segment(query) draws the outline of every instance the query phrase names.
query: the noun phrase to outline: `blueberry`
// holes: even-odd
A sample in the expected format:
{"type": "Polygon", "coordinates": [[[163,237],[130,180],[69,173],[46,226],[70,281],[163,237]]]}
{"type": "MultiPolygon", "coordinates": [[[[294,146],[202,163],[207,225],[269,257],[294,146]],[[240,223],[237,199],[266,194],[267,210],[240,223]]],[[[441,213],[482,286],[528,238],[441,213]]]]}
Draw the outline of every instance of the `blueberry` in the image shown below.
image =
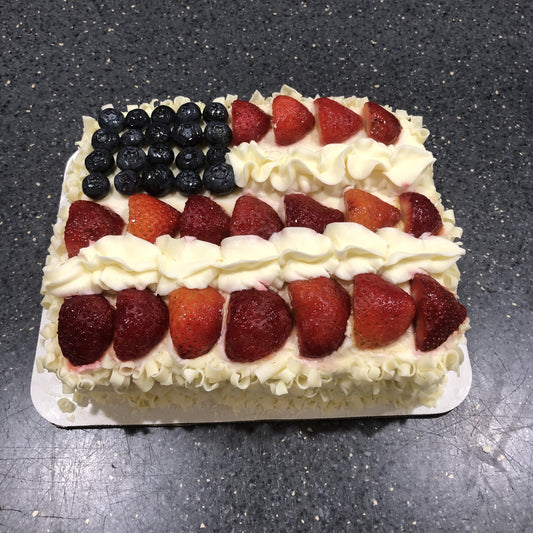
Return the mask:
{"type": "Polygon", "coordinates": [[[169,141],[171,132],[170,128],[167,124],[161,123],[151,123],[146,130],[145,135],[146,142],[149,144],[161,143],[165,143],[169,141]]]}
{"type": "Polygon", "coordinates": [[[119,150],[117,157],[117,166],[122,170],[141,170],[145,166],[146,162],[146,155],[143,150],[139,147],[124,147],[119,150]]]}
{"type": "Polygon", "coordinates": [[[236,188],[234,172],[232,167],[225,163],[220,163],[208,167],[203,174],[203,182],[206,189],[216,195],[224,195],[230,193],[236,188]]]}
{"type": "Polygon", "coordinates": [[[129,111],[126,116],[124,122],[124,126],[131,128],[143,129],[149,124],[150,119],[147,113],[143,109],[137,108],[129,111]]]}
{"type": "Polygon", "coordinates": [[[179,192],[186,196],[196,195],[202,193],[204,188],[201,178],[197,171],[191,170],[184,170],[179,172],[175,179],[176,188],[179,192]]]}
{"type": "Polygon", "coordinates": [[[204,130],[204,136],[207,143],[211,145],[224,145],[226,146],[230,144],[232,140],[232,132],[230,128],[226,123],[218,121],[212,121],[208,122],[204,130]]]}
{"type": "Polygon", "coordinates": [[[180,106],[176,114],[176,119],[178,123],[188,123],[199,122],[202,115],[199,106],[193,102],[189,102],[180,106]]]}
{"type": "Polygon", "coordinates": [[[222,122],[226,122],[228,118],[228,112],[226,108],[222,103],[216,102],[211,102],[205,106],[203,113],[203,117],[205,122],[218,121],[222,122]]]}
{"type": "Polygon", "coordinates": [[[107,108],[102,110],[98,113],[97,120],[101,128],[111,132],[116,133],[120,132],[123,128],[124,122],[124,115],[119,111],[113,108],[107,108]]]}
{"type": "Polygon", "coordinates": [[[98,129],[93,133],[91,140],[92,147],[96,150],[106,150],[110,152],[114,152],[118,148],[120,140],[118,133],[108,131],[103,129],[98,129]]]}
{"type": "Polygon", "coordinates": [[[143,189],[149,194],[156,197],[165,196],[173,190],[175,181],[173,173],[168,166],[162,165],[155,165],[142,173],[142,181],[143,189]]]}
{"type": "Polygon", "coordinates": [[[148,159],[151,164],[162,164],[169,165],[173,162],[174,158],[174,153],[171,147],[166,143],[157,143],[150,146],[148,150],[148,159]]]}
{"type": "Polygon", "coordinates": [[[158,105],[152,112],[151,117],[152,123],[163,123],[169,125],[173,123],[175,119],[176,115],[173,109],[168,106],[164,105],[158,105]]]}
{"type": "Polygon", "coordinates": [[[99,173],[93,173],[88,175],[83,179],[82,184],[82,189],[85,195],[94,200],[99,200],[105,197],[109,193],[110,187],[109,179],[107,178],[105,174],[99,173]]]}
{"type": "Polygon", "coordinates": [[[179,152],[176,158],[176,166],[181,170],[198,170],[205,166],[206,159],[204,153],[200,148],[196,147],[189,147],[185,148],[179,152]]]}
{"type": "Polygon", "coordinates": [[[93,152],[89,153],[85,159],[85,165],[87,169],[90,173],[105,173],[109,171],[114,165],[114,160],[112,155],[109,151],[105,150],[94,150],[93,152]]]}
{"type": "Polygon", "coordinates": [[[136,147],[142,146],[144,141],[144,137],[143,133],[141,129],[129,128],[124,131],[120,137],[120,142],[122,146],[138,146],[136,147]]]}
{"type": "Polygon", "coordinates": [[[181,148],[196,146],[202,142],[203,138],[203,133],[199,124],[195,123],[183,123],[177,125],[172,131],[172,140],[181,148]]]}
{"type": "Polygon", "coordinates": [[[120,194],[129,196],[133,194],[138,193],[142,191],[142,181],[141,177],[137,171],[133,170],[123,170],[115,175],[114,180],[114,184],[115,188],[120,194]]]}
{"type": "Polygon", "coordinates": [[[226,159],[225,156],[229,151],[229,147],[222,145],[214,145],[216,146],[211,146],[207,152],[206,157],[207,164],[212,165],[219,163],[224,163],[226,159]]]}

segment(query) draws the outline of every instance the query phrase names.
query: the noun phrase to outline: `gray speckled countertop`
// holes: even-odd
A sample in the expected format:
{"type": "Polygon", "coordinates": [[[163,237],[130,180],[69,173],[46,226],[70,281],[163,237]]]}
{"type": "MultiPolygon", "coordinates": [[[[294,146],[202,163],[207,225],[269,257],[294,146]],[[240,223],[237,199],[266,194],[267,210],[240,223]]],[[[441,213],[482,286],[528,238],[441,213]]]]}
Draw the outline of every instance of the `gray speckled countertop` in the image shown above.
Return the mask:
{"type": "Polygon", "coordinates": [[[1,24],[0,216],[2,269],[1,343],[0,530],[5,531],[229,531],[524,531],[531,527],[533,452],[531,384],[533,369],[531,238],[533,192],[531,182],[532,83],[531,72],[533,11],[529,2],[346,2],[217,1],[209,2],[62,2],[6,2],[1,24]],[[459,263],[463,274],[459,292],[473,322],[468,338],[474,380],[469,397],[447,415],[423,418],[252,423],[169,428],[58,429],[39,416],[32,405],[29,389],[40,316],[40,281],[59,196],[63,169],[82,131],[81,115],[94,115],[100,106],[110,102],[118,106],[182,94],[201,101],[230,92],[248,99],[256,88],[269,95],[286,82],[306,95],[360,95],[422,116],[431,133],[426,145],[436,156],[435,181],[447,207],[454,208],[468,254],[459,263]]]}

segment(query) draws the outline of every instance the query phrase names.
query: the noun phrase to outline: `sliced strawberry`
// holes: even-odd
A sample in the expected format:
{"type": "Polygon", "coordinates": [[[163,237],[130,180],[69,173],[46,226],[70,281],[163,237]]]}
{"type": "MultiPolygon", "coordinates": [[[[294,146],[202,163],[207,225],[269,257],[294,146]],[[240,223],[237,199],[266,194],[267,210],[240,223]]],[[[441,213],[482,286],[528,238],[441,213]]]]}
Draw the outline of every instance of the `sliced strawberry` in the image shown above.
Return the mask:
{"type": "Polygon", "coordinates": [[[122,234],[125,224],[122,218],[116,213],[110,209],[94,202],[83,200],[79,200],[72,203],[69,209],[69,215],[65,227],[64,236],[65,244],[69,258],[78,255],[80,249],[86,247],[107,235],[118,235],[122,234]]]}
{"type": "Polygon", "coordinates": [[[295,318],[298,337],[298,342],[300,354],[305,357],[316,358],[324,357],[339,349],[345,338],[347,323],[350,313],[350,298],[348,293],[339,283],[332,279],[324,277],[320,277],[309,280],[302,280],[291,282],[288,287],[295,318]]]}
{"type": "Polygon", "coordinates": [[[284,95],[279,95],[274,98],[272,105],[272,109],[273,117],[272,121],[276,144],[283,146],[293,144],[300,140],[313,129],[315,121],[313,114],[301,103],[292,97],[284,95]]]}
{"type": "Polygon", "coordinates": [[[395,226],[400,221],[401,215],[399,209],[385,202],[376,196],[359,189],[349,189],[344,194],[344,199],[347,221],[358,223],[373,231],[383,227],[395,226]]]}
{"type": "Polygon", "coordinates": [[[235,100],[231,106],[232,118],[233,143],[237,145],[243,142],[248,143],[252,141],[259,142],[266,134],[269,131],[271,123],[271,117],[266,114],[256,105],[246,101],[240,100],[235,100]]]}
{"type": "Polygon", "coordinates": [[[439,235],[443,225],[439,212],[429,198],[417,192],[406,192],[401,194],[399,198],[400,204],[401,214],[404,224],[404,230],[409,233],[418,238],[425,233],[429,233],[433,235],[439,235]]]}
{"type": "Polygon", "coordinates": [[[163,338],[167,332],[169,323],[168,308],[160,296],[156,295],[147,289],[139,290],[131,288],[120,291],[116,297],[115,330],[113,345],[117,358],[123,361],[135,360],[148,354],[163,338]]]}
{"type": "Polygon", "coordinates": [[[292,319],[287,304],[278,294],[270,290],[247,289],[231,293],[228,307],[225,346],[226,355],[230,360],[238,362],[252,362],[265,357],[279,350],[285,343],[292,329],[292,319]]]}
{"type": "Polygon", "coordinates": [[[206,196],[195,195],[190,197],[187,201],[180,222],[180,232],[181,236],[191,236],[204,241],[219,245],[223,239],[230,235],[230,217],[221,206],[206,196]]]}
{"type": "Polygon", "coordinates": [[[317,124],[320,142],[323,146],[332,143],[342,143],[354,135],[361,129],[363,124],[361,118],[358,114],[347,107],[333,100],[324,97],[316,99],[314,103],[316,108],[317,124]]]}
{"type": "Polygon", "coordinates": [[[382,347],[401,337],[409,327],[415,315],[415,304],[411,296],[401,288],[373,273],[355,275],[354,282],[353,307],[354,317],[354,336],[355,344],[358,348],[367,349],[382,347]]]}
{"type": "Polygon", "coordinates": [[[230,223],[230,233],[232,236],[237,235],[258,235],[264,239],[268,240],[273,233],[280,231],[284,226],[279,216],[273,208],[265,202],[251,195],[243,195],[238,198],[235,204],[230,223]]]}
{"type": "Polygon", "coordinates": [[[377,141],[387,145],[394,144],[397,140],[401,132],[402,127],[395,115],[379,105],[373,102],[366,102],[363,107],[362,115],[363,123],[367,136],[377,141]]]}
{"type": "Polygon", "coordinates": [[[128,201],[129,213],[128,231],[132,234],[149,242],[154,243],[157,238],[162,235],[167,234],[171,236],[175,236],[179,229],[180,213],[175,208],[164,202],[150,195],[141,193],[130,196],[128,201]]]}
{"type": "Polygon", "coordinates": [[[443,344],[452,333],[457,330],[466,318],[467,314],[465,307],[457,301],[454,295],[447,289],[430,276],[426,274],[415,274],[411,283],[411,293],[416,305],[416,314],[414,323],[416,348],[422,351],[431,351],[443,344]]]}
{"type": "Polygon", "coordinates": [[[310,228],[319,233],[323,233],[327,225],[334,222],[344,222],[344,214],[339,210],[322,205],[308,195],[296,193],[297,194],[289,194],[284,196],[285,216],[285,222],[287,227],[305,227],[310,228]]]}
{"type": "Polygon", "coordinates": [[[113,338],[114,324],[114,310],[106,298],[101,295],[75,295],[65,299],[59,311],[57,332],[59,345],[64,356],[72,365],[77,366],[92,364],[101,358],[110,345],[113,338]]]}
{"type": "Polygon", "coordinates": [[[218,291],[210,287],[202,289],[191,289],[183,287],[175,290],[170,294],[169,303],[170,334],[175,348],[179,356],[183,359],[192,359],[200,356],[210,351],[219,338],[221,333],[223,313],[224,298],[218,291]]]}

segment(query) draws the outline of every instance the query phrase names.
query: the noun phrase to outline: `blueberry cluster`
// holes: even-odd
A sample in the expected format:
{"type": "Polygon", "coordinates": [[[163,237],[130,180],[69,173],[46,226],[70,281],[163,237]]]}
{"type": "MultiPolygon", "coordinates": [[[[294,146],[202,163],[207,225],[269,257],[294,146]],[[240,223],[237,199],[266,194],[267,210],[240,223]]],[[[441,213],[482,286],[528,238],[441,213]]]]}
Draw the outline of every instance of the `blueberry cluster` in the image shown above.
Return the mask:
{"type": "Polygon", "coordinates": [[[228,194],[236,188],[233,168],[224,161],[232,139],[232,132],[227,123],[228,111],[222,103],[210,102],[202,112],[197,104],[189,102],[182,105],[176,112],[167,105],[158,105],[150,115],[140,108],[131,110],[126,115],[111,107],[100,111],[97,118],[100,128],[93,134],[91,142],[94,150],[85,158],[85,166],[89,173],[82,181],[83,192],[95,201],[104,198],[110,191],[109,176],[117,166],[119,170],[114,177],[115,190],[124,195],[131,195],[143,191],[158,198],[174,191],[187,195],[199,194],[206,190],[216,195],[228,194]],[[176,176],[171,167],[174,162],[177,169],[176,176]],[[174,157],[175,147],[178,153],[174,157]],[[201,126],[202,118],[205,126],[201,126]]]}

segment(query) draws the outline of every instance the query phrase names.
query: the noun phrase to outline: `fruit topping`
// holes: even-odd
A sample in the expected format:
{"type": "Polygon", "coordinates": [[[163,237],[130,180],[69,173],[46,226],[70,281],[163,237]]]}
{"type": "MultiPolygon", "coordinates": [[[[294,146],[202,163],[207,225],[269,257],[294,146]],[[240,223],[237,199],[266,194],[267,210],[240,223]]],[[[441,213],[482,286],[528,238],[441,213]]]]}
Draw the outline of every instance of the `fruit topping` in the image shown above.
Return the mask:
{"type": "Polygon", "coordinates": [[[188,123],[199,122],[201,118],[202,114],[200,108],[196,103],[192,102],[188,102],[180,106],[176,114],[176,121],[179,123],[188,123]]]}
{"type": "Polygon", "coordinates": [[[129,196],[133,194],[138,193],[142,191],[142,179],[138,172],[133,170],[123,170],[116,174],[114,178],[114,184],[115,188],[120,194],[129,196]]]}
{"type": "Polygon", "coordinates": [[[344,201],[347,221],[354,222],[362,225],[375,232],[378,228],[395,226],[399,222],[401,217],[400,210],[384,201],[374,195],[359,189],[349,189],[344,194],[344,201]]]}
{"type": "Polygon", "coordinates": [[[219,163],[224,163],[226,160],[226,153],[230,152],[227,146],[220,145],[216,145],[210,147],[207,152],[206,156],[207,164],[212,165],[219,163]]]}
{"type": "Polygon", "coordinates": [[[173,291],[170,295],[169,302],[170,335],[174,346],[179,356],[184,359],[190,359],[198,357],[210,351],[221,335],[224,299],[218,291],[210,287],[202,289],[191,289],[183,287],[173,291]]]}
{"type": "Polygon", "coordinates": [[[228,118],[228,112],[226,108],[222,103],[218,102],[211,102],[204,107],[203,114],[203,118],[206,123],[213,121],[227,122],[228,118]]]}
{"type": "Polygon", "coordinates": [[[203,192],[204,188],[202,179],[200,175],[197,171],[193,170],[183,170],[176,175],[175,182],[175,187],[177,191],[186,196],[190,196],[200,194],[203,192]]]}
{"type": "Polygon", "coordinates": [[[180,212],[168,204],[152,196],[140,193],[132,195],[128,201],[129,213],[128,232],[153,244],[157,238],[162,235],[167,234],[174,236],[179,232],[180,212]]]}
{"type": "Polygon", "coordinates": [[[151,145],[148,149],[147,157],[149,162],[154,165],[157,164],[162,164],[169,165],[173,162],[174,158],[174,153],[172,149],[169,144],[165,143],[156,143],[151,145]]]}
{"type": "Polygon", "coordinates": [[[114,327],[114,310],[107,300],[101,295],[75,295],[65,299],[59,311],[57,332],[58,340],[63,356],[74,366],[79,366],[92,364],[101,358],[112,342],[114,327]]]}
{"type": "Polygon", "coordinates": [[[86,156],[85,161],[85,166],[90,173],[105,173],[112,169],[114,165],[114,159],[112,155],[109,151],[105,150],[94,150],[86,156]]]}
{"type": "Polygon", "coordinates": [[[151,114],[151,119],[152,123],[163,123],[168,125],[172,124],[175,120],[176,114],[172,108],[166,105],[159,105],[155,107],[151,114]]]}
{"type": "Polygon", "coordinates": [[[120,137],[120,144],[123,146],[134,146],[139,147],[143,145],[144,139],[144,135],[141,129],[129,128],[124,131],[120,137]]]}
{"type": "Polygon", "coordinates": [[[148,144],[166,143],[170,140],[171,136],[171,130],[169,125],[161,122],[157,122],[155,123],[151,123],[147,128],[145,132],[145,139],[148,144]]]}
{"type": "Polygon", "coordinates": [[[404,230],[409,233],[418,238],[425,233],[429,233],[433,235],[439,235],[443,225],[441,217],[437,209],[430,199],[420,193],[412,192],[401,193],[399,198],[401,214],[404,225],[404,230]]]}
{"type": "Polygon", "coordinates": [[[270,290],[247,289],[231,293],[228,308],[225,341],[225,351],[227,356],[231,361],[242,362],[252,362],[265,357],[279,350],[285,343],[292,329],[292,320],[288,306],[278,294],[270,290]]]}
{"type": "Polygon", "coordinates": [[[101,128],[114,133],[119,133],[123,129],[124,123],[124,115],[119,111],[113,108],[106,108],[99,111],[97,116],[97,120],[100,127],[101,128]]]}
{"type": "Polygon", "coordinates": [[[193,195],[186,202],[180,223],[180,232],[181,236],[191,236],[204,241],[219,245],[223,239],[229,236],[230,217],[221,206],[206,196],[193,195]]]}
{"type": "Polygon", "coordinates": [[[314,103],[316,112],[319,141],[323,146],[332,143],[342,143],[358,132],[363,126],[362,119],[358,114],[347,107],[335,101],[328,98],[317,98],[314,103]]]}
{"type": "Polygon", "coordinates": [[[415,304],[410,295],[399,287],[377,275],[372,273],[355,275],[354,282],[353,309],[354,315],[354,340],[357,347],[363,349],[370,349],[385,346],[402,336],[409,327],[415,315],[415,304]]]}
{"type": "Polygon", "coordinates": [[[402,129],[400,123],[394,114],[374,102],[366,102],[363,107],[362,115],[363,123],[367,136],[374,140],[388,145],[393,144],[397,141],[402,129]]]}
{"type": "Polygon", "coordinates": [[[142,174],[142,188],[149,194],[156,197],[161,197],[170,193],[174,188],[175,183],[174,178],[174,174],[168,166],[160,164],[157,164],[144,171],[142,174]]]}
{"type": "Polygon", "coordinates": [[[206,142],[210,145],[221,145],[228,146],[232,141],[232,132],[229,126],[225,122],[217,121],[211,121],[206,124],[204,131],[204,137],[206,142]]]}
{"type": "Polygon", "coordinates": [[[445,342],[450,335],[459,328],[466,318],[467,314],[465,307],[457,301],[454,295],[447,289],[430,276],[426,274],[415,274],[411,283],[411,293],[416,305],[416,313],[414,323],[416,348],[422,351],[430,351],[438,347],[445,342]]]}
{"type": "Polygon", "coordinates": [[[105,174],[101,173],[93,173],[88,175],[83,179],[82,184],[82,189],[84,194],[90,198],[94,200],[98,200],[102,199],[109,193],[110,189],[110,185],[109,180],[105,174]]]}
{"type": "Polygon", "coordinates": [[[313,129],[315,122],[314,116],[304,105],[297,100],[289,96],[283,95],[279,95],[274,98],[272,105],[272,121],[275,139],[277,144],[283,146],[292,144],[300,140],[304,137],[313,129]]]}
{"type": "Polygon", "coordinates": [[[91,143],[92,147],[96,150],[104,150],[109,152],[113,152],[119,147],[120,139],[118,133],[112,132],[102,129],[97,129],[93,134],[91,139],[91,143]]]}
{"type": "Polygon", "coordinates": [[[264,137],[269,130],[271,125],[271,117],[266,114],[256,105],[246,101],[240,100],[235,100],[232,104],[231,108],[232,114],[232,121],[233,141],[235,145],[245,142],[249,143],[253,141],[258,142],[264,137]]]}
{"type": "Polygon", "coordinates": [[[344,214],[339,210],[325,206],[321,204],[306,194],[294,193],[296,194],[289,194],[284,196],[285,216],[285,223],[287,227],[305,227],[310,228],[319,233],[323,233],[327,225],[334,222],[344,222],[344,214]]]}
{"type": "Polygon", "coordinates": [[[300,354],[305,357],[316,358],[323,357],[330,354],[339,348],[345,339],[347,324],[350,313],[350,298],[348,293],[339,283],[332,279],[323,277],[306,280],[301,280],[290,282],[288,288],[294,313],[298,337],[298,343],[300,354]]]}
{"type": "Polygon", "coordinates": [[[123,220],[117,213],[106,207],[91,201],[79,200],[72,203],[69,209],[69,215],[65,226],[64,235],[65,244],[69,258],[78,255],[80,249],[90,245],[90,244],[107,235],[121,235],[125,225],[123,220]]]}
{"type": "Polygon", "coordinates": [[[143,109],[137,108],[129,111],[126,116],[124,120],[124,126],[131,128],[143,129],[150,123],[150,119],[147,113],[143,109]]]}
{"type": "Polygon", "coordinates": [[[188,147],[180,151],[176,157],[176,165],[178,169],[183,170],[198,170],[204,167],[206,162],[206,158],[202,150],[198,147],[188,147]]]}
{"type": "Polygon", "coordinates": [[[120,149],[117,155],[117,166],[122,170],[139,170],[143,169],[146,164],[146,155],[142,148],[138,147],[128,146],[120,149]]]}
{"type": "Polygon", "coordinates": [[[251,195],[242,195],[237,200],[232,213],[230,225],[230,233],[232,236],[237,235],[258,235],[264,239],[268,240],[273,233],[280,231],[284,227],[282,221],[274,209],[267,203],[251,195]]]}
{"type": "Polygon", "coordinates": [[[194,122],[190,123],[179,123],[172,131],[171,136],[176,145],[181,148],[196,146],[200,144],[203,140],[203,134],[201,126],[197,123],[194,122]]]}
{"type": "Polygon", "coordinates": [[[236,188],[234,171],[232,167],[225,163],[220,163],[207,167],[203,174],[203,182],[206,189],[213,194],[219,196],[229,194],[236,188]]]}
{"type": "Polygon", "coordinates": [[[163,338],[167,332],[169,323],[168,308],[160,296],[156,295],[149,290],[125,289],[118,293],[116,302],[115,323],[115,329],[113,341],[113,345],[117,358],[123,361],[138,359],[149,353],[163,338]]]}

